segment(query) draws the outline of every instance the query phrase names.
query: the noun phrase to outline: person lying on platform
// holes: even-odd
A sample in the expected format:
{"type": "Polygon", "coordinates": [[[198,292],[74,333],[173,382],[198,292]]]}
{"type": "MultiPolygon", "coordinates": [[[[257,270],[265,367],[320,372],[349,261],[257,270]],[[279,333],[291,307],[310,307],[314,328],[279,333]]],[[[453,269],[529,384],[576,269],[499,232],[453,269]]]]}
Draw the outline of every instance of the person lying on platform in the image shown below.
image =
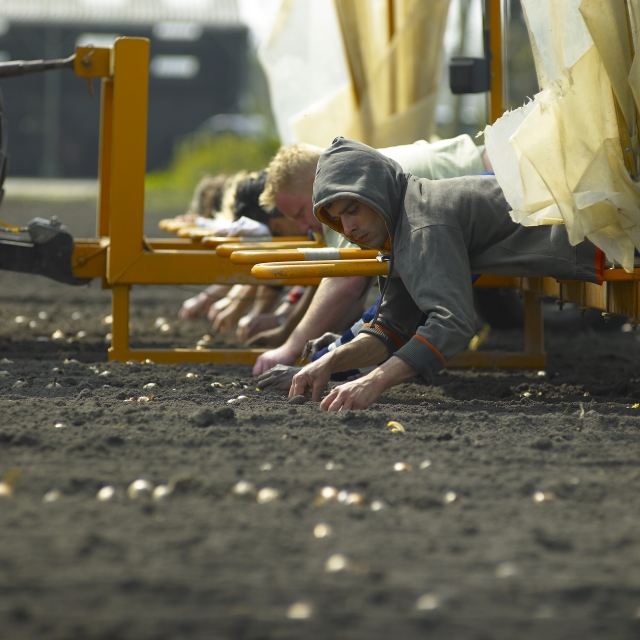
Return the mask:
{"type": "MultiPolygon", "coordinates": [[[[204,220],[211,220],[216,226],[211,228],[212,235],[271,235],[275,236],[294,235],[298,233],[297,225],[288,220],[278,210],[265,211],[258,202],[267,178],[267,171],[262,171],[249,174],[243,172],[225,180],[221,190],[221,182],[218,177],[205,176],[195,190],[188,214],[204,220]]],[[[211,285],[197,295],[188,299],[183,304],[177,316],[181,319],[193,319],[207,314],[210,321],[219,324],[223,330],[230,330],[239,320],[255,298],[256,288],[244,289],[241,298],[238,289],[234,291],[233,299],[227,299],[231,291],[231,287],[227,285],[211,285]]]]}
{"type": "Polygon", "coordinates": [[[385,278],[377,314],[355,339],[303,368],[293,379],[289,397],[311,393],[313,401],[319,401],[332,373],[376,365],[381,365],[361,378],[334,388],[320,403],[323,410],[365,409],[386,390],[416,375],[431,380],[457,352],[465,348],[475,331],[471,273],[534,277],[549,276],[559,280],[577,280],[601,284],[606,255],[588,240],[571,247],[564,225],[525,227],[512,221],[509,206],[494,176],[478,176],[436,181],[421,179],[404,172],[397,163],[362,143],[338,137],[319,160],[313,190],[314,212],[319,220],[359,245],[379,250],[389,261],[389,276],[385,278]]]}
{"type": "MultiPolygon", "coordinates": [[[[341,333],[360,317],[364,309],[364,298],[372,279],[366,277],[324,278],[302,321],[294,328],[286,325],[281,328],[289,333],[282,347],[267,352],[259,357],[252,372],[257,377],[277,364],[293,365],[299,357],[308,341],[316,338],[328,331],[341,333]]],[[[280,149],[269,165],[265,188],[260,198],[260,204],[266,209],[276,208],[287,218],[298,223],[301,233],[322,232],[327,246],[339,248],[354,246],[349,240],[323,224],[314,216],[312,200],[313,183],[318,161],[324,149],[306,144],[296,144],[280,149]]],[[[479,174],[492,169],[483,147],[478,147],[467,134],[448,140],[443,140],[430,144],[423,140],[412,144],[380,149],[381,153],[399,163],[405,171],[419,177],[437,179],[479,174]]]]}

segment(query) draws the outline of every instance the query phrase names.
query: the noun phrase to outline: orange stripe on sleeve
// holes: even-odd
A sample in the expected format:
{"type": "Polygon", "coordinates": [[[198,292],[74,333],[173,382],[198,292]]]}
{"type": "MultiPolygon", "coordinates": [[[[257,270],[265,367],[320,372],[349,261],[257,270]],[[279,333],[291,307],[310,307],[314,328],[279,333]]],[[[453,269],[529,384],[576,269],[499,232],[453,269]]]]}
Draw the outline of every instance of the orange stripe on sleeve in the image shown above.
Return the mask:
{"type": "Polygon", "coordinates": [[[445,365],[446,367],[446,360],[438,350],[437,348],[436,348],[430,343],[426,340],[417,334],[413,337],[419,340],[429,347],[438,357],[441,361],[444,367],[445,365]]]}
{"type": "MultiPolygon", "coordinates": [[[[395,341],[399,348],[403,347],[402,341],[394,334],[390,331],[383,327],[377,324],[372,327],[377,329],[388,335],[395,341]]],[[[362,327],[370,327],[372,323],[365,323],[362,327]]]]}

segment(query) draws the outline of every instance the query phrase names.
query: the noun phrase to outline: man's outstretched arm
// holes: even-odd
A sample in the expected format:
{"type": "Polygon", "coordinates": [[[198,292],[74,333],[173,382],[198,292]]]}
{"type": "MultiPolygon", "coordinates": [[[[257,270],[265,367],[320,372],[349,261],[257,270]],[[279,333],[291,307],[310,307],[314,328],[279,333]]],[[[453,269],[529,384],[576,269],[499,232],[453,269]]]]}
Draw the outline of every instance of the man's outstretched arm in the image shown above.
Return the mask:
{"type": "Polygon", "coordinates": [[[368,277],[346,277],[344,278],[327,278],[322,281],[304,318],[282,346],[263,354],[259,357],[253,370],[253,375],[258,376],[278,364],[292,365],[301,354],[308,340],[316,338],[328,331],[334,330],[336,326],[350,320],[344,316],[352,315],[356,316],[360,314],[355,308],[355,303],[359,302],[364,292],[368,282],[368,277]]]}
{"type": "MultiPolygon", "coordinates": [[[[293,379],[289,397],[304,395],[311,389],[313,401],[320,401],[322,393],[333,373],[378,364],[389,356],[384,344],[376,337],[360,333],[353,341],[336,349],[317,361],[303,368],[293,379]]],[[[393,357],[366,376],[335,388],[323,401],[321,406],[324,410],[363,409],[372,404],[384,390],[416,375],[415,370],[399,358],[393,357]]]]}

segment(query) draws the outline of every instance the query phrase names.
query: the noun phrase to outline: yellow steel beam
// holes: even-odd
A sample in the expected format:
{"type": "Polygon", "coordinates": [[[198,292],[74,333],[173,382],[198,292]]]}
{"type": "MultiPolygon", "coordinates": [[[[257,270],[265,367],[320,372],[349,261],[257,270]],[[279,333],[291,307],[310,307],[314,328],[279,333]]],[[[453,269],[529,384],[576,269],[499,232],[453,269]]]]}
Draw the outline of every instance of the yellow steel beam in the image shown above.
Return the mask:
{"type": "Polygon", "coordinates": [[[325,246],[324,243],[307,240],[305,241],[287,241],[244,243],[231,243],[218,245],[216,249],[217,256],[229,258],[234,251],[247,250],[258,250],[265,251],[299,248],[320,248],[325,246]]]}
{"type": "Polygon", "coordinates": [[[112,274],[109,280],[111,284],[200,284],[204,285],[213,283],[222,284],[267,284],[277,286],[296,284],[315,286],[320,283],[320,277],[300,277],[293,281],[279,278],[271,278],[266,282],[252,277],[250,265],[233,265],[229,260],[221,258],[211,251],[183,251],[160,250],[149,252],[142,252],[118,274],[112,274]]]}
{"type": "Polygon", "coordinates": [[[265,349],[218,349],[212,350],[200,349],[139,349],[115,350],[112,346],[109,350],[109,360],[117,359],[122,362],[133,360],[141,361],[150,360],[156,363],[173,364],[185,362],[200,363],[253,365],[260,354],[265,353],[265,349]]]}
{"type": "Polygon", "coordinates": [[[267,250],[260,251],[258,250],[251,250],[247,251],[243,250],[233,252],[230,257],[231,261],[236,264],[248,264],[253,265],[271,261],[275,261],[279,262],[305,260],[304,261],[329,259],[334,260],[375,259],[378,254],[378,250],[344,249],[320,248],[295,248],[293,249],[267,250]]]}
{"type": "Polygon", "coordinates": [[[120,276],[143,250],[144,188],[146,153],[149,51],[149,40],[141,38],[118,38],[114,44],[113,50],[114,84],[113,88],[110,205],[110,243],[107,262],[107,279],[111,285],[118,282],[120,276]]]}
{"type": "Polygon", "coordinates": [[[252,267],[251,273],[258,279],[275,278],[339,277],[362,276],[383,276],[388,274],[388,263],[370,259],[366,260],[347,260],[335,262],[326,261],[290,262],[258,264],[252,267]]]}
{"type": "Polygon", "coordinates": [[[101,94],[99,164],[98,172],[99,180],[99,189],[96,232],[98,237],[105,237],[109,235],[110,202],[111,190],[111,172],[112,126],[113,82],[111,78],[103,78],[101,82],[101,94]]]}

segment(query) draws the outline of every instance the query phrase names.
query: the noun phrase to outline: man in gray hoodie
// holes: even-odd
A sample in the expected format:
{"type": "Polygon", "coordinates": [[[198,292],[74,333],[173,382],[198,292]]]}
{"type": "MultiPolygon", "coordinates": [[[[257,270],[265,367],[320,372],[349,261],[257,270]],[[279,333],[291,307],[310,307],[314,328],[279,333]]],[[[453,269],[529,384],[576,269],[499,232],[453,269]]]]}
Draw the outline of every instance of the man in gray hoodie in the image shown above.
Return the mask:
{"type": "Polygon", "coordinates": [[[548,276],[561,280],[579,280],[601,284],[605,255],[588,240],[571,247],[564,225],[525,227],[511,221],[510,208],[494,176],[477,176],[432,181],[407,174],[394,161],[361,143],[338,137],[319,159],[314,186],[314,213],[319,220],[361,246],[378,249],[389,258],[389,276],[385,280],[377,314],[354,340],[304,368],[293,379],[289,397],[312,391],[312,399],[317,402],[333,373],[384,363],[365,376],[337,387],[320,404],[323,410],[364,409],[374,402],[383,391],[418,374],[429,381],[457,353],[466,347],[474,332],[471,273],[531,277],[548,276]]]}

